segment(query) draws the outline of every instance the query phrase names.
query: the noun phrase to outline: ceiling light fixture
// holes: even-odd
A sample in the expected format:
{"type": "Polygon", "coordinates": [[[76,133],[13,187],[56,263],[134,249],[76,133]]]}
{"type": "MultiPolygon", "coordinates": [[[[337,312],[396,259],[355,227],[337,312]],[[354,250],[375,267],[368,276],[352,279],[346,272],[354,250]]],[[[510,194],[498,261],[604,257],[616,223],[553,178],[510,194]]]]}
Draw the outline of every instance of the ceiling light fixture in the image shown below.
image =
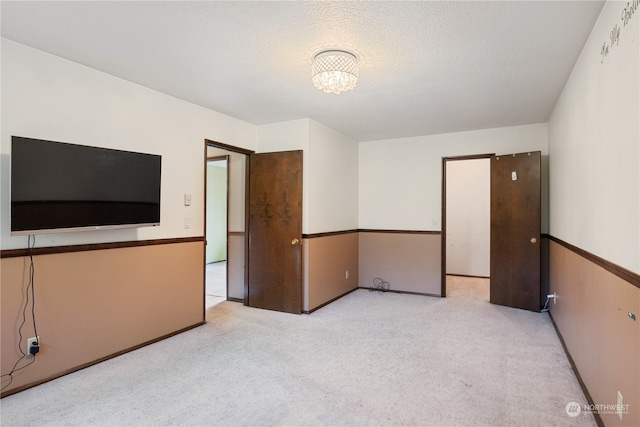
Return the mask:
{"type": "Polygon", "coordinates": [[[355,88],[358,78],[358,74],[357,59],[355,55],[349,52],[338,50],[326,50],[315,55],[312,61],[312,80],[315,87],[326,93],[333,93],[338,94],[355,88]]]}

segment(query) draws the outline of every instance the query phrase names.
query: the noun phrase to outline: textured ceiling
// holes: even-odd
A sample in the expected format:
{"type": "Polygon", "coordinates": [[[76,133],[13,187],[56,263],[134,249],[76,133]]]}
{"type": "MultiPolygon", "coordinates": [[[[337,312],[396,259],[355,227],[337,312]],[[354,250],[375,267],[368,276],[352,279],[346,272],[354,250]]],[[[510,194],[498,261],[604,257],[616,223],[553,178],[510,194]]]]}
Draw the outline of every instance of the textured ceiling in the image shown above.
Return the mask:
{"type": "Polygon", "coordinates": [[[1,1],[1,36],[258,125],[309,117],[361,141],[546,122],[604,3],[599,1],[418,2],[227,2],[197,1],[47,2],[1,1]],[[353,51],[360,59],[360,79],[355,90],[340,95],[324,94],[313,87],[310,76],[310,58],[327,47],[353,51]]]}

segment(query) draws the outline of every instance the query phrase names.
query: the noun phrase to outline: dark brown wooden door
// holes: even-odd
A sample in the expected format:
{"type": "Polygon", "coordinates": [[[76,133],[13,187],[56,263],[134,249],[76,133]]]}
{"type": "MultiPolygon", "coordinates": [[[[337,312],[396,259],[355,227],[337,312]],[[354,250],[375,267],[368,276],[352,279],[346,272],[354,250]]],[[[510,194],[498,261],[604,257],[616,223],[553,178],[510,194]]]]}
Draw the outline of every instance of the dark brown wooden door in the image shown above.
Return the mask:
{"type": "Polygon", "coordinates": [[[535,311],[540,311],[540,236],[541,226],[540,151],[491,157],[491,212],[490,265],[490,302],[496,304],[535,311]]]}
{"type": "Polygon", "coordinates": [[[248,305],[252,307],[274,310],[298,314],[302,312],[302,269],[301,265],[302,235],[302,151],[289,151],[272,153],[252,154],[250,158],[249,215],[249,258],[248,305]]]}

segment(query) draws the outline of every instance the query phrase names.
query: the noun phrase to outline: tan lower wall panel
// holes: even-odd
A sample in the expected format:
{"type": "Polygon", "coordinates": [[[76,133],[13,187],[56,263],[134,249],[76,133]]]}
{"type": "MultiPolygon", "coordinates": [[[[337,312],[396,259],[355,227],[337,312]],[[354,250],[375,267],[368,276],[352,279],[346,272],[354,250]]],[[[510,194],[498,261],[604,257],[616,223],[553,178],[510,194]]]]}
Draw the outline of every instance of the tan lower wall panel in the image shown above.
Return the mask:
{"type": "Polygon", "coordinates": [[[358,232],[307,239],[303,239],[304,267],[304,298],[303,309],[308,312],[358,287],[358,232]],[[349,278],[345,277],[345,271],[349,271],[349,278]]]}
{"type": "MultiPolygon", "coordinates": [[[[83,365],[188,327],[203,321],[204,311],[203,242],[182,243],[35,256],[35,290],[37,331],[41,339],[41,349],[34,364],[17,374],[5,393],[24,385],[45,380],[83,365]]],[[[1,258],[2,374],[8,373],[20,354],[18,350],[18,327],[22,319],[22,310],[29,269],[28,257],[1,258]]],[[[23,341],[20,346],[25,347],[27,337],[33,336],[33,326],[29,315],[23,330],[23,341]]]]}
{"type": "Polygon", "coordinates": [[[558,296],[556,304],[550,303],[550,311],[581,377],[595,404],[604,405],[617,405],[617,391],[621,392],[629,411],[621,421],[616,413],[601,413],[605,426],[640,426],[640,321],[629,318],[628,312],[640,315],[640,289],[602,268],[578,254],[551,240],[549,250],[549,266],[550,292],[555,292],[558,296]]]}
{"type": "Polygon", "coordinates": [[[441,238],[439,234],[404,233],[361,232],[359,247],[359,287],[372,287],[374,278],[379,277],[389,283],[391,290],[438,295],[441,293],[441,238]]]}

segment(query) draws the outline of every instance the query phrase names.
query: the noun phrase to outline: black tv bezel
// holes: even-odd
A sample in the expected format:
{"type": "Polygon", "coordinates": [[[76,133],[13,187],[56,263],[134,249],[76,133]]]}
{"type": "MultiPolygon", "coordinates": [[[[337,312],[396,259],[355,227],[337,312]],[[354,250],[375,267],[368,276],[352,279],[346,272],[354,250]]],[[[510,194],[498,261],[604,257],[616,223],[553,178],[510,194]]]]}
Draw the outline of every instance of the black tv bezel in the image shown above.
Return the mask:
{"type": "Polygon", "coordinates": [[[10,176],[10,210],[13,211],[13,187],[12,185],[14,177],[13,162],[13,144],[16,139],[23,140],[33,140],[42,142],[69,145],[113,152],[126,153],[151,156],[157,157],[160,161],[158,205],[159,206],[158,221],[153,221],[133,223],[106,224],[94,225],[82,225],[66,227],[42,228],[37,228],[21,230],[13,230],[13,212],[11,212],[10,225],[10,236],[16,236],[63,233],[104,230],[113,230],[130,229],[146,227],[155,227],[160,226],[161,206],[161,201],[162,161],[162,156],[158,154],[147,153],[128,150],[117,149],[88,145],[26,137],[12,135],[12,141],[11,145],[12,149],[10,163],[11,167],[10,176]]]}

